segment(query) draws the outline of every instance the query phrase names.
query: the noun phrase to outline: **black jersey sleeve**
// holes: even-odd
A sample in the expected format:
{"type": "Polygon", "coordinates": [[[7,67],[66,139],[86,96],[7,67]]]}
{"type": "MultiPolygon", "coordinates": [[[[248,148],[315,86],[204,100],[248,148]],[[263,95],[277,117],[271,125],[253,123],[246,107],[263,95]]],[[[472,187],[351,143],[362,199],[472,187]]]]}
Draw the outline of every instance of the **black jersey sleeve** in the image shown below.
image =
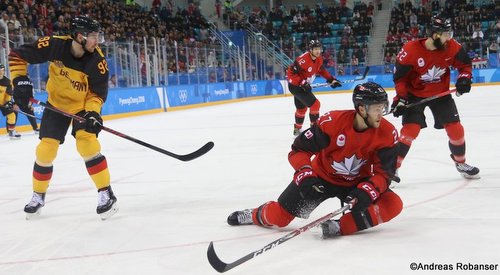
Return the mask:
{"type": "Polygon", "coordinates": [[[292,146],[292,150],[299,151],[303,151],[307,152],[314,153],[320,152],[323,148],[325,148],[329,145],[330,141],[330,137],[320,129],[316,123],[311,128],[305,131],[298,136],[295,140],[292,146]]]}

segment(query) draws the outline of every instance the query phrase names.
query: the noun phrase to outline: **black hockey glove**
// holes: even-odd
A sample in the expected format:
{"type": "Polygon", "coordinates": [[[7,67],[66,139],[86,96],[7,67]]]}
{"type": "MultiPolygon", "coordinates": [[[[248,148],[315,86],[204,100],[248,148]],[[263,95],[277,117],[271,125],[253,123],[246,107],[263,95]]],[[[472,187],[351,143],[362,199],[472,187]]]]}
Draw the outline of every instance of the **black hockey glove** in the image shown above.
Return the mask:
{"type": "Polygon", "coordinates": [[[6,109],[10,111],[13,111],[14,107],[14,103],[12,101],[8,101],[2,106],[6,109]]]}
{"type": "Polygon", "coordinates": [[[380,194],[370,182],[362,182],[357,185],[357,187],[350,192],[346,198],[345,202],[348,203],[354,202],[354,205],[351,209],[351,211],[364,211],[378,198],[380,194]]]}
{"type": "Polygon", "coordinates": [[[301,88],[306,92],[311,92],[312,90],[311,86],[310,85],[306,80],[302,80],[299,86],[301,88]]]}
{"type": "Polygon", "coordinates": [[[103,121],[99,113],[98,113],[94,111],[88,111],[84,114],[83,118],[85,118],[85,131],[92,133],[98,134],[102,129],[103,123],[103,121]]]}
{"type": "Polygon", "coordinates": [[[315,200],[320,198],[324,192],[325,187],[321,182],[310,166],[306,166],[295,172],[294,176],[294,180],[295,184],[299,187],[299,192],[300,196],[304,199],[308,199],[315,200]]]}
{"type": "Polygon", "coordinates": [[[469,93],[471,89],[471,79],[467,77],[460,77],[456,82],[455,86],[456,88],[456,96],[458,97],[465,93],[469,93]]]}
{"type": "Polygon", "coordinates": [[[331,87],[332,88],[334,89],[342,86],[341,82],[334,78],[332,78],[327,80],[327,83],[329,83],[331,87]]]}
{"type": "Polygon", "coordinates": [[[400,97],[396,95],[393,99],[393,104],[392,102],[390,113],[393,113],[394,117],[398,117],[407,113],[407,109],[406,105],[408,105],[408,101],[404,98],[400,98],[400,97]]]}

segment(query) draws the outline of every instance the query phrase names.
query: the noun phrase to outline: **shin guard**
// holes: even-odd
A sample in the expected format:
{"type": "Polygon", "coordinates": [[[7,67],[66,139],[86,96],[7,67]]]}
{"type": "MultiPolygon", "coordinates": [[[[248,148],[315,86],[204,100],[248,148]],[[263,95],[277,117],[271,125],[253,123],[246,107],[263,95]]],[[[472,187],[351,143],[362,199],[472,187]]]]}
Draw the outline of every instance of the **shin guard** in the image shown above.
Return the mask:
{"type": "Polygon", "coordinates": [[[460,122],[455,122],[444,125],[446,131],[449,138],[449,148],[454,160],[459,163],[464,163],[466,159],[465,158],[466,148],[464,134],[464,129],[460,122]]]}
{"type": "Polygon", "coordinates": [[[252,218],[254,223],[255,224],[263,226],[274,226],[283,227],[289,224],[295,217],[286,211],[278,202],[271,201],[266,203],[255,209],[252,214],[252,218]]]}
{"type": "Polygon", "coordinates": [[[412,123],[408,124],[405,124],[401,130],[401,133],[397,147],[398,147],[397,167],[398,169],[401,165],[404,159],[408,153],[412,143],[415,140],[419,134],[421,127],[417,124],[412,123]]]}
{"type": "Polygon", "coordinates": [[[354,233],[377,225],[389,221],[398,215],[402,211],[403,205],[402,201],[398,195],[391,191],[382,194],[380,198],[366,210],[361,212],[351,212],[345,215],[340,218],[340,229],[341,235],[349,235],[354,233]]]}
{"type": "Polygon", "coordinates": [[[296,109],[295,114],[295,122],[294,127],[298,129],[301,129],[304,121],[305,115],[306,111],[307,113],[307,108],[304,108],[300,109],[296,109]]]}
{"type": "Polygon", "coordinates": [[[319,117],[319,113],[321,104],[320,104],[319,100],[315,99],[317,100],[309,107],[310,109],[309,117],[310,119],[311,127],[314,123],[315,124],[319,117]]]}

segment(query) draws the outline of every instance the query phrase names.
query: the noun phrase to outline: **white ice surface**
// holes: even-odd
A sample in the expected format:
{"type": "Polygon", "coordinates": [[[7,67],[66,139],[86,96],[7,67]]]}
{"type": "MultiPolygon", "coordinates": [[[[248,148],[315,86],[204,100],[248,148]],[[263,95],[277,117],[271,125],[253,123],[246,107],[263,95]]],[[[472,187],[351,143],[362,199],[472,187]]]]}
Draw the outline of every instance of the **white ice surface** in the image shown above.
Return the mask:
{"type": "MultiPolygon", "coordinates": [[[[218,274],[207,262],[206,252],[209,241],[214,241],[216,251],[222,260],[230,262],[339,207],[337,199],[329,200],[318,208],[308,220],[296,219],[285,229],[268,229],[255,226],[231,227],[226,224],[227,215],[236,210],[255,207],[269,200],[275,200],[291,179],[293,172],[286,158],[291,144],[294,106],[292,96],[236,103],[108,121],[107,126],[147,142],[177,153],[187,153],[210,141],[215,141],[215,148],[204,156],[190,162],[182,162],[105,132],[100,133],[102,152],[107,158],[115,193],[118,198],[119,212],[109,220],[101,221],[95,212],[97,193],[76,150],[74,139],[68,135],[65,144],[60,147],[46,201],[40,219],[26,221],[22,209],[31,197],[31,177],[35,150],[38,140],[34,135],[24,135],[21,140],[12,141],[0,136],[0,274],[149,274],[218,274]]],[[[456,99],[466,133],[468,163],[480,167],[482,179],[471,181],[461,178],[450,159],[446,132],[429,127],[421,131],[399,172],[403,181],[395,190],[403,199],[405,207],[402,213],[390,222],[354,235],[321,241],[319,229],[308,231],[228,272],[232,274],[461,274],[499,274],[500,267],[495,271],[410,271],[411,262],[433,264],[479,263],[500,264],[500,191],[498,182],[500,178],[500,86],[473,87],[472,93],[456,99]]],[[[350,94],[319,95],[322,111],[352,108],[350,94]]],[[[401,120],[389,117],[399,130],[401,120]]],[[[430,114],[427,124],[434,125],[430,114]]]]}

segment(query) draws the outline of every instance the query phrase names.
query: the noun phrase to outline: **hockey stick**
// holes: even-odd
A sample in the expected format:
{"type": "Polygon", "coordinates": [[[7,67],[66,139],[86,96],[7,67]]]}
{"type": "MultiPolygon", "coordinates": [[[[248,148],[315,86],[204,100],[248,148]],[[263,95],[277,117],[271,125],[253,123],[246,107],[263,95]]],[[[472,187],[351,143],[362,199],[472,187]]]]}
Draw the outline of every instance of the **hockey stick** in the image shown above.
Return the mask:
{"type": "MultiPolygon", "coordinates": [[[[352,83],[358,81],[364,80],[366,77],[370,69],[369,65],[368,67],[367,65],[363,74],[360,78],[351,79],[343,81],[340,82],[343,83],[352,83]]],[[[320,84],[315,84],[311,85],[311,88],[315,88],[322,87],[330,86],[332,84],[326,83],[322,83],[320,84]]]]}
{"type": "Polygon", "coordinates": [[[266,252],[287,241],[312,228],[317,226],[322,223],[350,209],[354,204],[354,202],[350,202],[344,206],[304,226],[294,230],[286,235],[272,242],[267,245],[240,258],[235,261],[230,263],[226,263],[220,260],[216,253],[214,249],[213,242],[210,242],[207,252],[208,261],[215,270],[221,273],[225,272],[238,266],[266,252]]]}
{"type": "MultiPolygon", "coordinates": [[[[209,151],[214,147],[214,143],[211,141],[207,143],[203,146],[197,150],[191,153],[183,155],[179,155],[155,146],[135,138],[112,129],[102,125],[102,130],[118,136],[136,143],[151,149],[169,156],[182,161],[189,161],[197,158],[205,154],[209,151]]],[[[61,114],[67,117],[69,117],[80,122],[85,122],[84,118],[77,115],[71,114],[45,103],[31,97],[30,102],[40,105],[53,111],[61,114]]]]}
{"type": "Polygon", "coordinates": [[[42,120],[41,119],[33,115],[27,113],[21,110],[19,110],[15,111],[15,112],[23,114],[30,117],[34,118],[38,120],[42,120]]]}
{"type": "MultiPolygon", "coordinates": [[[[456,89],[450,89],[450,90],[442,92],[430,97],[425,98],[417,102],[412,103],[405,106],[403,107],[408,108],[409,108],[420,105],[433,100],[456,92],[456,89]]],[[[383,115],[387,115],[393,113],[393,110],[391,110],[391,111],[383,115]]]]}

